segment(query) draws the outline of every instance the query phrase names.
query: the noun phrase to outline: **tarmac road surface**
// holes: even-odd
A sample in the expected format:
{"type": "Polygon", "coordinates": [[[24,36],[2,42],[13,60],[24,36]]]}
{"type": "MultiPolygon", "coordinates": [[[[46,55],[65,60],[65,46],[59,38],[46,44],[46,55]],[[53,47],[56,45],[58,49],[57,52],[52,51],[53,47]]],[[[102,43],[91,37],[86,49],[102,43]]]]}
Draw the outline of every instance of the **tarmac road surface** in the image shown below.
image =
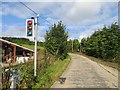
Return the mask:
{"type": "Polygon", "coordinates": [[[65,83],[61,84],[59,83],[61,82],[57,81],[50,87],[53,88],[118,88],[118,70],[102,65],[95,62],[81,55],[74,54],[70,54],[71,58],[71,60],[67,68],[64,72],[61,77],[65,77],[66,78],[65,83]]]}

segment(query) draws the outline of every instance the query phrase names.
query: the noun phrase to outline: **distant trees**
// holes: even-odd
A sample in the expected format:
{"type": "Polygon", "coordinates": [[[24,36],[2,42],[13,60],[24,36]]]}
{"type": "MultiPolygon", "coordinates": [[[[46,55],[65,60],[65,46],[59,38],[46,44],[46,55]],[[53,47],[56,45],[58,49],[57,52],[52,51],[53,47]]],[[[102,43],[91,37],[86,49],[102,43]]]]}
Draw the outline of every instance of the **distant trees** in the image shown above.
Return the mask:
{"type": "Polygon", "coordinates": [[[90,37],[84,38],[81,40],[81,51],[86,54],[92,56],[105,59],[111,61],[117,62],[118,60],[119,58],[120,60],[120,30],[119,26],[115,23],[113,24],[109,27],[103,26],[105,27],[101,30],[95,31],[90,37]]]}
{"type": "Polygon", "coordinates": [[[24,38],[20,38],[10,37],[2,37],[2,39],[12,42],[18,44],[28,44],[30,42],[29,39],[24,38]]]}
{"type": "Polygon", "coordinates": [[[63,25],[61,21],[59,22],[57,23],[59,24],[55,24],[51,27],[49,33],[47,30],[45,40],[45,46],[46,50],[56,57],[62,59],[66,58],[68,52],[67,47],[67,42],[68,34],[69,33],[65,32],[66,27],[65,29],[65,25],[63,25]]]}
{"type": "MultiPolygon", "coordinates": [[[[20,45],[24,44],[29,45],[34,45],[34,42],[29,40],[30,39],[22,38],[10,37],[2,37],[2,39],[15,43],[20,45]]],[[[44,47],[42,46],[44,46],[44,42],[39,42],[39,40],[37,45],[40,46],[44,47]]]]}
{"type": "Polygon", "coordinates": [[[70,39],[71,40],[67,41],[67,48],[69,52],[72,52],[72,42],[74,42],[70,39]]]}
{"type": "Polygon", "coordinates": [[[80,49],[80,44],[78,39],[73,39],[75,40],[69,40],[68,43],[68,51],[71,52],[72,50],[73,47],[73,52],[78,52],[80,49]],[[73,45],[73,46],[72,47],[72,45],[73,45]]]}
{"type": "Polygon", "coordinates": [[[74,39],[73,42],[73,51],[77,52],[78,51],[80,50],[80,44],[78,39],[74,39]]]}

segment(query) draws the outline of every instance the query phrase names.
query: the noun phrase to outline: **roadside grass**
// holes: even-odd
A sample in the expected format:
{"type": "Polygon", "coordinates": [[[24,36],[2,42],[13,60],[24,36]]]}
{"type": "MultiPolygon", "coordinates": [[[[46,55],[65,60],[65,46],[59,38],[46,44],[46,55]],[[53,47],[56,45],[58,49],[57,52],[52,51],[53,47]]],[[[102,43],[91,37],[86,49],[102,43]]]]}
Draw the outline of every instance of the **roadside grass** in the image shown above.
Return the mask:
{"type": "Polygon", "coordinates": [[[93,57],[91,56],[89,56],[79,52],[75,52],[75,54],[79,54],[84,56],[90,59],[91,60],[101,64],[107,66],[114,68],[118,70],[120,70],[120,67],[118,67],[118,63],[106,61],[102,59],[93,57]]]}
{"type": "Polygon", "coordinates": [[[57,60],[51,65],[45,69],[44,70],[43,74],[39,73],[37,79],[38,83],[37,81],[36,85],[33,86],[33,88],[50,88],[56,80],[58,80],[61,75],[64,71],[69,63],[71,59],[70,60],[70,56],[69,55],[66,59],[62,60],[57,60]]]}

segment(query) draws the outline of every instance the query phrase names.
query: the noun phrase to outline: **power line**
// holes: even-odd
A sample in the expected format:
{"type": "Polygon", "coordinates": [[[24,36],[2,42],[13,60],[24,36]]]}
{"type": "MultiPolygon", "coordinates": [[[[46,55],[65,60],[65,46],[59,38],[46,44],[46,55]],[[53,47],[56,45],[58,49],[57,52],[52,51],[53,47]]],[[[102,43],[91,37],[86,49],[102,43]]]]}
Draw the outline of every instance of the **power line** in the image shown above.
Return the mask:
{"type": "MultiPolygon", "coordinates": [[[[18,2],[25,6],[25,7],[31,11],[36,15],[38,15],[38,13],[37,13],[29,7],[19,0],[18,1],[18,2]]],[[[49,21],[40,16],[39,17],[44,20],[48,23],[52,25],[49,21]]]]}
{"type": "Polygon", "coordinates": [[[40,16],[39,17],[44,20],[51,25],[52,25],[49,21],[40,16]]]}
{"type": "Polygon", "coordinates": [[[19,0],[18,1],[18,2],[25,6],[27,8],[35,14],[38,15],[35,11],[30,8],[22,2],[19,0]]]}

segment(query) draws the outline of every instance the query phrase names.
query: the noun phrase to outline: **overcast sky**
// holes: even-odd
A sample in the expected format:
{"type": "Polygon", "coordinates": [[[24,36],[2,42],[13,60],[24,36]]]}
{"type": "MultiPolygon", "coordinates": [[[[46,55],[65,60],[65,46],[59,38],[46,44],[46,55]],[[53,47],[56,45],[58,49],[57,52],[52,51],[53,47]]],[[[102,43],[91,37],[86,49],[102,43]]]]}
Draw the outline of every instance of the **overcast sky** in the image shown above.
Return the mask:
{"type": "MultiPolygon", "coordinates": [[[[70,1],[72,2],[53,2],[55,1],[47,2],[22,2],[25,4],[35,11],[36,12],[42,17],[46,20],[39,18],[39,26],[38,37],[39,41],[44,41],[46,30],[49,30],[49,27],[54,23],[56,23],[61,20],[66,26],[66,31],[70,32],[69,33],[69,39],[73,39],[72,38],[81,40],[84,37],[90,36],[94,31],[100,29],[104,27],[104,25],[110,26],[112,23],[117,22],[118,22],[118,3],[116,2],[99,2],[98,0],[93,2],[76,2],[73,0],[70,1]],[[49,21],[51,24],[47,23],[45,20],[49,21]]],[[[2,9],[0,9],[0,17],[2,17],[2,21],[0,23],[1,24],[0,26],[2,29],[2,36],[19,37],[26,37],[25,34],[25,21],[26,19],[31,17],[32,16],[36,16],[36,15],[21,4],[22,3],[16,2],[2,2],[2,9]]]]}

